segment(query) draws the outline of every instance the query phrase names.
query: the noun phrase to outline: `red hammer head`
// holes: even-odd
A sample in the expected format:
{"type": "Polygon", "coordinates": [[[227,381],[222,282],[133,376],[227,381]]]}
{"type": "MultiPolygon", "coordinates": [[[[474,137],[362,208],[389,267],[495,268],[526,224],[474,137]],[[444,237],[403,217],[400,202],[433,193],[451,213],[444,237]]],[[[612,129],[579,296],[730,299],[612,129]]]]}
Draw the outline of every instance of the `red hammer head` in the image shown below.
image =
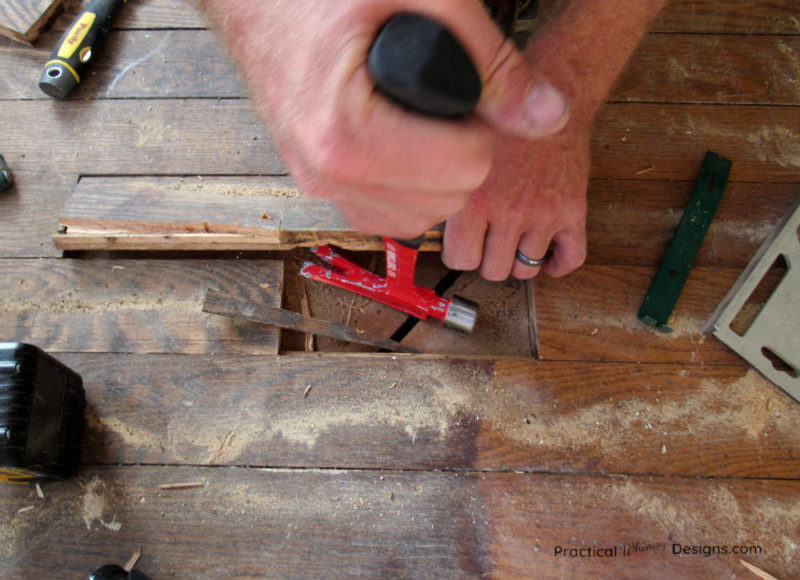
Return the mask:
{"type": "Polygon", "coordinates": [[[456,296],[446,299],[436,295],[432,289],[414,286],[417,256],[421,238],[405,243],[385,237],[387,278],[383,278],[345,259],[330,246],[315,247],[311,250],[321,259],[333,267],[329,268],[306,261],[300,271],[302,276],[347,289],[423,320],[431,317],[442,321],[444,325],[467,334],[471,333],[476,323],[479,307],[473,302],[456,296]]]}

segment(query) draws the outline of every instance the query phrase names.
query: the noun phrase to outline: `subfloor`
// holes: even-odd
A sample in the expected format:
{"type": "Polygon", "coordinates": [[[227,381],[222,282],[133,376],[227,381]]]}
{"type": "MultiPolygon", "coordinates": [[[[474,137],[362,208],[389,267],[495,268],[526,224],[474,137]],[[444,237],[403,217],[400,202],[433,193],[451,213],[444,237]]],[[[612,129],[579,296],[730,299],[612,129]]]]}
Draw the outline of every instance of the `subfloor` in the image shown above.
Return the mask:
{"type": "MultiPolygon", "coordinates": [[[[52,243],[61,211],[80,178],[281,175],[285,170],[226,57],[190,2],[131,0],[122,9],[85,82],[68,102],[53,102],[35,84],[49,51],[77,10],[75,1],[31,49],[0,38],[0,148],[15,176],[16,188],[0,195],[0,341],[32,341],[83,375],[89,405],[82,463],[76,478],[41,486],[0,486],[0,576],[11,578],[85,578],[96,565],[124,562],[141,548],[138,568],[154,577],[314,577],[345,576],[589,578],[753,578],[741,559],[781,579],[798,578],[800,567],[800,405],[702,330],[713,310],[800,192],[800,1],[673,0],[636,54],[598,118],[592,149],[588,264],[565,279],[537,279],[534,289],[541,361],[525,353],[527,295],[513,281],[482,292],[485,314],[511,326],[475,352],[448,355],[425,325],[415,329],[427,355],[352,352],[321,340],[307,353],[305,338],[287,334],[281,347],[274,331],[200,312],[204,289],[221,287],[249,299],[274,292],[276,259],[297,260],[303,254],[59,252],[52,243]],[[655,333],[635,316],[692,191],[706,149],[733,160],[732,179],[674,314],[672,334],[655,333]]],[[[396,324],[353,297],[307,285],[311,314],[375,331],[395,331],[396,324]]],[[[287,264],[284,304],[299,309],[298,284],[287,264]]]]}

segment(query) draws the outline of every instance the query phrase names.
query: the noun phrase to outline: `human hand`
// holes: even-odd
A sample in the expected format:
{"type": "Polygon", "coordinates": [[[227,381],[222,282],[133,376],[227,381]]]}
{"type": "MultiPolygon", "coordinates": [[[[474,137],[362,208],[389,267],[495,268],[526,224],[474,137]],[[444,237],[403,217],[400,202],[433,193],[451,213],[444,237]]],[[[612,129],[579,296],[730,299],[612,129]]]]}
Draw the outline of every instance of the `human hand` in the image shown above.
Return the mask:
{"type": "Polygon", "coordinates": [[[247,79],[259,111],[266,120],[294,180],[306,193],[331,200],[354,228],[363,232],[403,238],[414,237],[458,211],[491,170],[496,131],[508,131],[530,139],[556,132],[565,124],[568,114],[567,100],[541,75],[536,73],[498,30],[479,1],[447,0],[353,0],[322,7],[314,0],[237,0],[233,2],[202,0],[208,10],[215,17],[247,79]],[[442,23],[460,40],[475,63],[485,86],[475,116],[447,121],[420,116],[398,107],[376,92],[365,67],[368,51],[383,24],[400,11],[421,13],[442,23]]]}
{"type": "Polygon", "coordinates": [[[470,197],[464,208],[446,222],[442,259],[449,268],[461,270],[478,269],[484,279],[498,281],[506,279],[510,274],[519,279],[533,278],[540,270],[523,264],[515,259],[517,249],[532,259],[546,258],[541,270],[552,277],[562,276],[579,267],[586,257],[586,196],[589,166],[589,126],[571,122],[562,132],[535,142],[500,134],[491,171],[485,182],[470,197]]]}

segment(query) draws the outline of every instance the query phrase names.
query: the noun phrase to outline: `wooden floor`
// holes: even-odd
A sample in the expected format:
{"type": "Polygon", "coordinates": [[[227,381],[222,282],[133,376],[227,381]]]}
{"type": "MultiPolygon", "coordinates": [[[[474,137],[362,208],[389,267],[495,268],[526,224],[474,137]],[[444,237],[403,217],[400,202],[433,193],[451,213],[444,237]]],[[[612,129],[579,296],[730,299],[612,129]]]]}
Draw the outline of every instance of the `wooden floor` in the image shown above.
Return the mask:
{"type": "Polygon", "coordinates": [[[16,177],[16,188],[0,195],[0,341],[28,341],[46,349],[83,376],[89,405],[83,462],[76,479],[44,485],[42,498],[32,486],[0,486],[0,575],[6,578],[84,578],[99,564],[125,561],[141,547],[140,569],[154,577],[321,577],[338,576],[594,578],[752,578],[740,558],[782,579],[800,577],[800,405],[701,330],[713,310],[800,192],[800,0],[674,0],[661,16],[599,115],[592,147],[588,263],[571,277],[537,280],[535,292],[542,358],[279,352],[275,332],[201,313],[203,291],[217,286],[251,299],[280,281],[275,256],[245,253],[185,254],[60,253],[51,242],[62,210],[80,178],[278,175],[285,171],[265,129],[257,120],[232,67],[190,2],[131,0],[124,6],[86,81],[68,102],[52,102],[35,85],[51,47],[77,10],[75,1],[33,48],[0,38],[0,149],[16,177]],[[703,156],[709,148],[734,161],[729,187],[677,308],[671,334],[657,334],[636,320],[638,308],[691,193],[703,156]],[[199,482],[203,486],[168,490],[161,484],[199,482]]]}

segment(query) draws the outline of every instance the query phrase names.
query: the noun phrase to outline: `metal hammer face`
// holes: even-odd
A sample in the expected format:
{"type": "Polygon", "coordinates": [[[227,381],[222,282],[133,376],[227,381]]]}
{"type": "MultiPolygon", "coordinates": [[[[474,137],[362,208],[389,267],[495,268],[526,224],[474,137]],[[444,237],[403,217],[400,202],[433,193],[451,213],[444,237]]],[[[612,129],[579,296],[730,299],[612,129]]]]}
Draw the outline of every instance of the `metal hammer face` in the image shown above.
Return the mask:
{"type": "Polygon", "coordinates": [[[471,333],[476,323],[479,307],[474,302],[458,297],[447,299],[437,296],[432,289],[415,286],[415,273],[420,239],[405,243],[385,237],[387,278],[381,277],[344,258],[329,245],[312,248],[313,253],[332,268],[309,262],[305,263],[299,272],[302,276],[352,291],[422,320],[430,317],[440,320],[445,326],[467,334],[471,333]]]}

